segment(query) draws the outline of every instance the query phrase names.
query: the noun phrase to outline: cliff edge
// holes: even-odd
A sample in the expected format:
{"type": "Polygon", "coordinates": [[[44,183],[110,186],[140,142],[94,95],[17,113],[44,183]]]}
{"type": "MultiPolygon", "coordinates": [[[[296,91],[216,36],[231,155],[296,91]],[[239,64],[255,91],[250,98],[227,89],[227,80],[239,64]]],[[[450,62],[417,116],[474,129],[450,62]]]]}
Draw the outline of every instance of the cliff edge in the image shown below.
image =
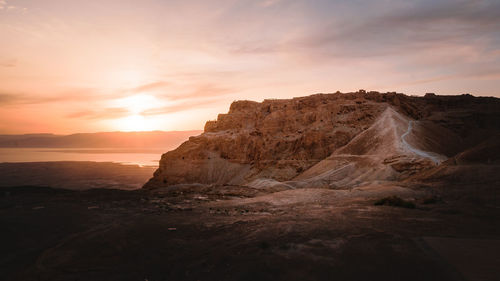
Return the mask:
{"type": "Polygon", "coordinates": [[[423,97],[409,96],[393,92],[387,93],[361,91],[353,93],[320,94],[290,99],[265,100],[261,103],[250,101],[234,101],[227,114],[219,114],[217,121],[208,121],[201,135],[192,137],[177,148],[162,155],[158,168],[144,188],[151,188],[182,184],[248,185],[258,188],[279,185],[288,188],[316,186],[334,188],[345,188],[375,181],[401,180],[438,165],[447,165],[472,160],[490,163],[499,161],[497,140],[500,133],[500,100],[495,98],[475,97],[470,95],[450,96],[438,96],[430,93],[423,97]],[[486,148],[496,153],[485,153],[486,148]]]}

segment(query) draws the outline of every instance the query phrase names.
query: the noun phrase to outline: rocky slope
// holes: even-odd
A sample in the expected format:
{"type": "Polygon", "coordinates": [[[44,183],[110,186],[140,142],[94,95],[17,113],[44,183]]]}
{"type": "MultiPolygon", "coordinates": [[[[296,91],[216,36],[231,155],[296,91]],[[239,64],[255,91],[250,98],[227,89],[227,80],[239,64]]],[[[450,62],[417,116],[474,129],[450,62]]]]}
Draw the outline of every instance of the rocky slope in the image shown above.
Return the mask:
{"type": "Polygon", "coordinates": [[[439,165],[451,165],[470,162],[495,163],[499,161],[498,137],[500,133],[500,100],[495,98],[474,97],[470,95],[452,96],[437,96],[429,93],[424,97],[407,96],[403,94],[359,91],[355,93],[316,94],[311,96],[282,100],[265,100],[261,103],[249,101],[237,101],[232,104],[228,113],[219,115],[216,121],[207,121],[203,134],[191,138],[176,149],[162,155],[159,167],[154,176],[144,187],[148,188],[193,183],[210,184],[247,185],[258,188],[277,186],[284,188],[311,187],[349,188],[369,182],[402,180],[439,165]]]}

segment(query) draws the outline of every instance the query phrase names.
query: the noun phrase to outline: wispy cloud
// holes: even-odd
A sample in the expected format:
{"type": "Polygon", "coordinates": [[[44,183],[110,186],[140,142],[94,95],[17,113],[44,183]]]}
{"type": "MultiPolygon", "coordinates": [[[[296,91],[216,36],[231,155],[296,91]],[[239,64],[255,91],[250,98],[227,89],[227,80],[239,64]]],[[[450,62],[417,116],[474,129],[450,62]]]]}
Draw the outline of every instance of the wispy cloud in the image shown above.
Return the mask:
{"type": "Polygon", "coordinates": [[[486,67],[483,69],[472,70],[446,75],[442,75],[434,76],[423,79],[408,81],[403,83],[392,85],[393,87],[408,86],[413,85],[426,84],[443,81],[461,79],[467,79],[490,80],[496,80],[500,79],[500,68],[490,68],[486,67]]]}
{"type": "Polygon", "coordinates": [[[87,110],[75,112],[70,114],[66,115],[67,118],[74,118],[91,120],[98,119],[115,119],[125,117],[130,115],[131,114],[129,110],[124,108],[104,108],[106,109],[98,110],[87,110]]]}
{"type": "Polygon", "coordinates": [[[39,104],[51,103],[70,102],[87,102],[91,99],[97,99],[95,98],[103,99],[108,96],[102,94],[98,91],[94,89],[86,88],[79,88],[81,89],[76,89],[65,91],[55,95],[41,94],[11,93],[13,92],[0,92],[0,104],[7,105],[16,105],[39,104]]]}
{"type": "Polygon", "coordinates": [[[158,90],[164,89],[170,85],[171,85],[171,83],[164,81],[159,81],[151,83],[150,83],[138,86],[138,87],[128,90],[130,92],[136,93],[153,91],[158,90]]]}
{"type": "Polygon", "coordinates": [[[139,114],[146,116],[162,115],[189,110],[196,108],[203,108],[211,105],[215,103],[220,102],[220,100],[216,98],[212,99],[207,99],[195,101],[183,102],[178,103],[162,107],[150,109],[144,111],[139,114]]]}
{"type": "Polygon", "coordinates": [[[23,13],[27,11],[27,8],[18,6],[19,5],[12,5],[10,1],[8,2],[5,0],[0,0],[0,11],[20,11],[23,13]]]}
{"type": "Polygon", "coordinates": [[[282,1],[283,0],[265,0],[259,3],[261,6],[268,7],[272,6],[282,1]]]}
{"type": "Polygon", "coordinates": [[[191,110],[194,108],[202,108],[222,101],[224,97],[237,92],[237,90],[213,84],[203,84],[196,86],[195,90],[183,93],[175,94],[168,94],[160,96],[174,103],[166,106],[151,108],[140,113],[144,116],[161,115],[173,113],[187,110],[191,110]]]}
{"type": "Polygon", "coordinates": [[[162,91],[171,84],[160,80],[159,82],[150,83],[126,90],[120,90],[104,93],[92,88],[82,88],[69,90],[55,94],[50,95],[46,94],[33,94],[6,92],[0,92],[0,104],[5,105],[19,105],[55,103],[82,102],[87,103],[90,99],[94,102],[99,101],[103,101],[117,99],[121,99],[138,94],[153,91],[157,93],[151,94],[161,100],[171,101],[188,100],[202,100],[208,98],[220,98],[237,92],[236,89],[209,83],[204,83],[185,86],[182,88],[187,89],[191,88],[195,90],[179,90],[169,93],[162,93],[162,91]]]}
{"type": "Polygon", "coordinates": [[[202,85],[193,86],[194,90],[182,93],[175,93],[162,95],[161,97],[165,98],[169,100],[191,100],[193,99],[197,100],[207,98],[215,98],[215,97],[219,98],[225,96],[229,94],[235,93],[238,91],[235,89],[229,88],[213,84],[200,84],[202,85]]]}
{"type": "MultiPolygon", "coordinates": [[[[237,90],[208,83],[206,84],[193,85],[194,90],[182,93],[158,94],[152,95],[158,100],[158,104],[149,104],[149,108],[138,113],[144,116],[163,115],[188,110],[195,108],[202,108],[221,101],[226,96],[235,92],[237,90]],[[170,104],[163,106],[166,102],[170,102],[170,104]]],[[[117,119],[128,116],[132,114],[138,114],[131,111],[130,108],[116,107],[109,107],[101,110],[96,110],[92,109],[79,111],[66,115],[67,118],[74,118],[92,120],[117,119]]],[[[126,91],[132,93],[132,97],[139,93],[161,90],[172,84],[162,81],[160,81],[139,86],[126,91]]],[[[122,95],[118,95],[122,100],[127,98],[122,95]]],[[[5,97],[7,102],[11,97],[5,97]]],[[[61,100],[54,100],[55,103],[61,100]]]]}
{"type": "Polygon", "coordinates": [[[18,60],[16,59],[8,59],[4,60],[1,60],[0,63],[0,67],[15,67],[17,64],[18,60]]]}
{"type": "Polygon", "coordinates": [[[493,40],[500,35],[500,3],[481,1],[469,0],[467,1],[448,1],[444,3],[426,3],[416,2],[410,7],[393,11],[387,14],[374,17],[358,18],[354,21],[349,21],[336,22],[320,30],[313,35],[308,35],[290,44],[300,48],[310,48],[325,55],[329,54],[335,56],[378,56],[400,54],[408,54],[414,51],[446,44],[470,44],[478,40],[489,41],[493,40]]]}
{"type": "Polygon", "coordinates": [[[0,105],[5,105],[15,103],[18,101],[18,97],[16,95],[5,93],[0,93],[0,105]]]}

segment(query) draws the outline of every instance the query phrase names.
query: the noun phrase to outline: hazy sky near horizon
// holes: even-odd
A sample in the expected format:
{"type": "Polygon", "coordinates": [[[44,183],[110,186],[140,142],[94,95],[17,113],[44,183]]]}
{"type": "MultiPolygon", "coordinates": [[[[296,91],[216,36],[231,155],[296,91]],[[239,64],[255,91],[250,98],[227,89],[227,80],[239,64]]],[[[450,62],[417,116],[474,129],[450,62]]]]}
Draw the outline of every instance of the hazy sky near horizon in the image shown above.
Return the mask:
{"type": "Polygon", "coordinates": [[[178,130],[201,129],[206,121],[226,112],[233,100],[247,99],[260,101],[266,98],[289,98],[322,92],[353,91],[360,89],[400,92],[419,95],[429,92],[441,94],[471,94],[500,97],[500,2],[496,0],[415,0],[407,1],[385,0],[199,0],[108,0],[104,1],[42,0],[0,0],[0,133],[67,133],[126,130],[178,130]]]}

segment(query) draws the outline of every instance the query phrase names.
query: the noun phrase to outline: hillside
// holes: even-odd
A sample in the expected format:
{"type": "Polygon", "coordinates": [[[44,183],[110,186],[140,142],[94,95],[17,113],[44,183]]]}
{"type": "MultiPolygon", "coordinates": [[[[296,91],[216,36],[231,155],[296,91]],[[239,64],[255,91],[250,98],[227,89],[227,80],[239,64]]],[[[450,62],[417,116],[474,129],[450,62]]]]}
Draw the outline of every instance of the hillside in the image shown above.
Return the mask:
{"type": "Polygon", "coordinates": [[[442,164],[448,165],[470,161],[493,163],[499,162],[498,143],[494,141],[500,133],[500,100],[495,98],[475,97],[470,95],[452,96],[438,96],[430,93],[424,97],[409,96],[402,94],[359,91],[355,93],[316,94],[312,96],[281,100],[265,100],[261,103],[249,101],[237,101],[232,104],[227,114],[219,114],[217,121],[207,121],[203,134],[191,138],[176,149],[163,154],[159,168],[145,187],[149,188],[190,183],[243,185],[261,187],[278,185],[287,188],[314,186],[341,188],[357,186],[374,182],[403,180],[442,164]],[[485,149],[494,153],[484,153],[485,149]]]}

